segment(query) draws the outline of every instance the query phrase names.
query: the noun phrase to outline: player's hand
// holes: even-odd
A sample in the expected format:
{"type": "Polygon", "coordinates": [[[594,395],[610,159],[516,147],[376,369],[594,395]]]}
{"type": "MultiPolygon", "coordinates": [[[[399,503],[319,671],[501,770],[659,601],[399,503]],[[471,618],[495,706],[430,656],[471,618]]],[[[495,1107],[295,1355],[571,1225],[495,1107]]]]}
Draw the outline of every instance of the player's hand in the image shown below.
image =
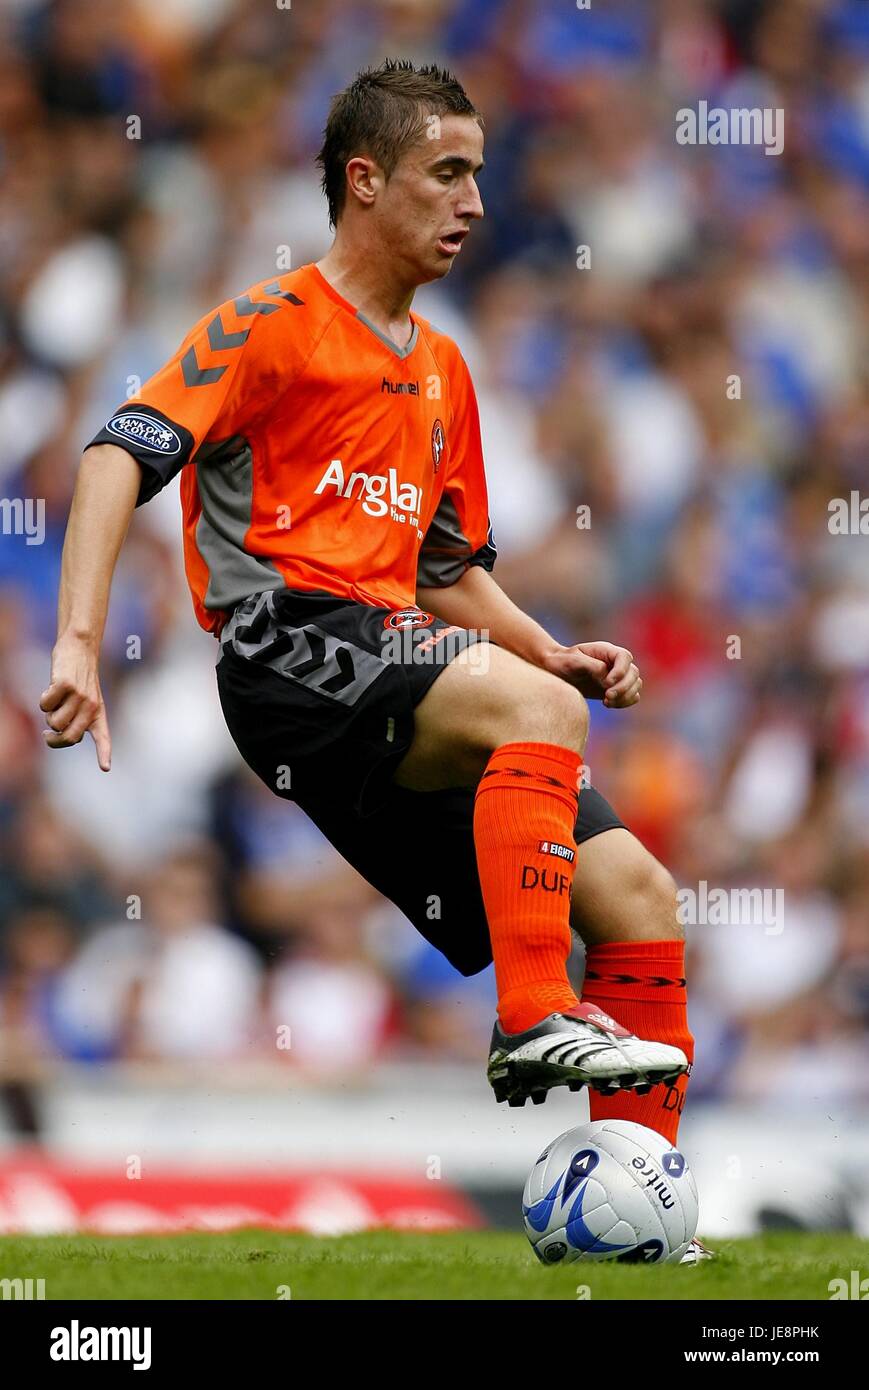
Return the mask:
{"type": "Polygon", "coordinates": [[[607,642],[595,641],[562,648],[547,657],[546,668],[580,690],[587,699],[599,699],[609,708],[626,708],[638,702],[643,688],[643,682],[630,651],[607,642]]]}
{"type": "Polygon", "coordinates": [[[111,741],[106,712],[98,678],[98,654],[91,645],[76,639],[59,639],[52,653],[50,685],[40,698],[39,706],[46,716],[47,729],[42,732],[48,748],[67,748],[79,743],[86,732],[90,733],[96,747],[98,762],[102,771],[109,772],[111,764],[111,741]]]}

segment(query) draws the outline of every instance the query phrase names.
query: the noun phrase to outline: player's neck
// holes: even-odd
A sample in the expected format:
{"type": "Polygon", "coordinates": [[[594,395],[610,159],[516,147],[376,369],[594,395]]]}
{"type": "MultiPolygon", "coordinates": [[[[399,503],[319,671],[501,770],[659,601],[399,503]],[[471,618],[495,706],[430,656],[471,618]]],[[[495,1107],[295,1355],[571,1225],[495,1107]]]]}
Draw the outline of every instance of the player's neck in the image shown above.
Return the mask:
{"type": "Polygon", "coordinates": [[[332,287],[371,323],[396,342],[397,346],[404,347],[412,335],[413,327],[409,314],[416,286],[408,288],[397,284],[393,275],[363,248],[356,250],[336,241],[328,253],[316,263],[317,268],[332,287]]]}

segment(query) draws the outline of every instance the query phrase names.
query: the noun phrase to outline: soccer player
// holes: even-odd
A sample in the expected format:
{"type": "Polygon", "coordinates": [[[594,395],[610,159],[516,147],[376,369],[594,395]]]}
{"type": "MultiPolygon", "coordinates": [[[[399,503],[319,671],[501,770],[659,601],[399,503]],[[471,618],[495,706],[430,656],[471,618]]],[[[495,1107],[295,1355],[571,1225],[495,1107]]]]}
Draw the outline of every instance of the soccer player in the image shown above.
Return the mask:
{"type": "Polygon", "coordinates": [[[643,684],[630,651],[601,640],[564,647],[512,603],[496,582],[478,418],[469,370],[452,340],[410,310],[417,286],[445,277],[483,210],[476,180],[482,165],[482,121],[455,77],[437,68],[391,61],[360,76],[332,102],[319,161],[335,240],[321,261],[263,281],[204,315],[171,358],[85,447],[68,524],[50,683],[41,700],[49,748],[69,748],[90,731],[102,770],[110,767],[110,737],[97,671],[113,569],[132,514],[180,472],[186,571],[197,620],[218,639],[217,686],[227,725],[244,759],[277,794],[298,802],[341,853],[467,976],[494,961],[499,1004],[487,1072],[498,1100],[540,1102],[552,1086],[589,1087],[592,1119],[616,1116],[650,1125],[674,1140],[693,1048],[686,1017],[683,947],[672,880],[627,830],[597,790],[580,786],[590,698],[622,710],[638,702],[643,684]],[[564,968],[571,944],[571,889],[579,846],[572,919],[588,950],[585,984],[578,1000],[564,968]]]}

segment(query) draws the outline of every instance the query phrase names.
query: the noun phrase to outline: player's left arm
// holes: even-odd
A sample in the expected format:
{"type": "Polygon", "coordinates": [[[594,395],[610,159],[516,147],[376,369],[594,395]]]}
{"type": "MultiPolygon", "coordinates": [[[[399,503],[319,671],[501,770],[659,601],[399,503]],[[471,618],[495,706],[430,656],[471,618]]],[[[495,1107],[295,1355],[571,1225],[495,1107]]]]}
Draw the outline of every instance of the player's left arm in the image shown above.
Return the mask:
{"type": "Polygon", "coordinates": [[[494,642],[530,662],[562,678],[579,689],[587,699],[602,699],[609,708],[626,708],[640,699],[643,683],[630,651],[601,640],[568,646],[558,643],[546,630],[514,603],[500,587],[490,572],[479,564],[471,564],[456,582],[447,587],[417,586],[417,600],[421,607],[453,625],[487,631],[494,642]]]}
{"type": "Polygon", "coordinates": [[[439,503],[427,529],[419,555],[416,593],[419,606],[456,626],[486,630],[493,642],[576,686],[586,698],[603,700],[610,707],[623,708],[638,702],[643,685],[629,650],[600,640],[564,647],[508,597],[491,575],[497,554],[488,517],[488,500],[477,402],[468,367],[456,349],[449,369],[450,411],[443,488],[439,503]]]}

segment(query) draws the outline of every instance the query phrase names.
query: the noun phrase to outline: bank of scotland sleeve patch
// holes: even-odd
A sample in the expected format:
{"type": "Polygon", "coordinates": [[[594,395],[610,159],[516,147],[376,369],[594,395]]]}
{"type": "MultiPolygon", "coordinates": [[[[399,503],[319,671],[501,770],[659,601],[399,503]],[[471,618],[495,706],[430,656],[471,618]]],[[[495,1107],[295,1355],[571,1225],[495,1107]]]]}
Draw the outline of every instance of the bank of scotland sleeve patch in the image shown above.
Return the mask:
{"type": "Polygon", "coordinates": [[[191,432],[184,426],[153,407],[136,401],[124,407],[120,407],[101,430],[89,441],[88,447],[106,443],[120,445],[136,459],[142,470],[142,480],[136,506],[142,505],[158,493],[180,470],[190,457],[194,442],[191,432]]]}

